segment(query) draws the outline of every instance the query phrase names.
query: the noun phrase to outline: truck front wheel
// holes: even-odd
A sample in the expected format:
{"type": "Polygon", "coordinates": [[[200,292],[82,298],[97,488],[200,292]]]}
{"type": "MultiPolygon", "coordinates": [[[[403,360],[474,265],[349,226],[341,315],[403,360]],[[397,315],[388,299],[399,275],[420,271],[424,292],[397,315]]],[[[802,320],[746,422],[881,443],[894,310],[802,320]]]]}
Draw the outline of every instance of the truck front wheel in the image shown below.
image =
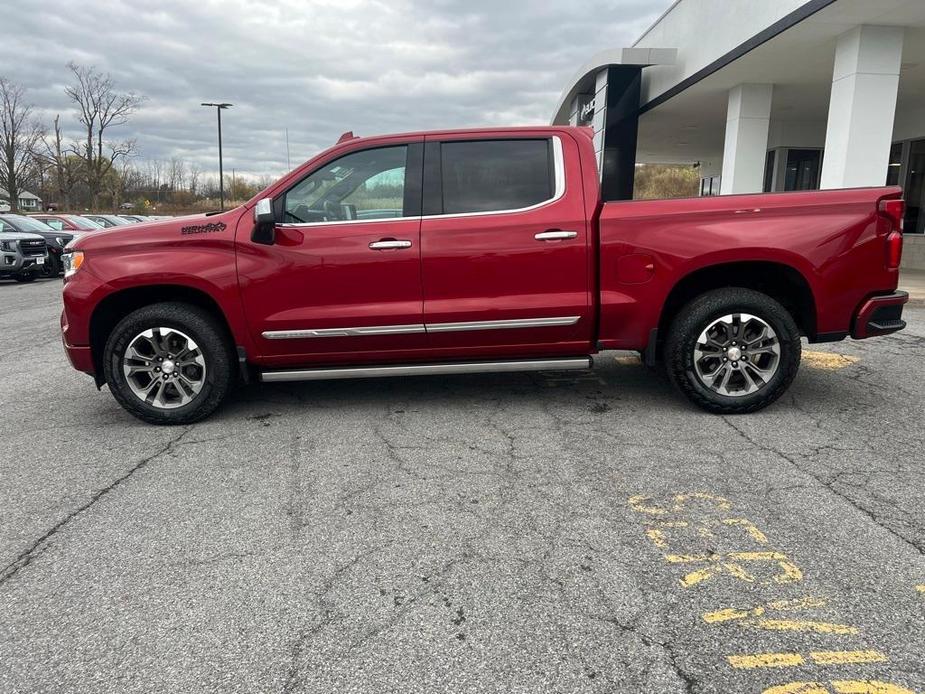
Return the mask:
{"type": "Polygon", "coordinates": [[[771,404],[787,390],[796,375],[801,359],[800,334],[792,316],[782,305],[767,295],[750,289],[730,287],[711,291],[699,296],[682,309],[673,322],[665,347],[665,361],[670,380],[690,400],[705,410],[721,414],[753,413],[771,404]]]}
{"type": "Polygon", "coordinates": [[[106,380],[116,400],[132,415],[152,424],[187,424],[206,417],[220,405],[232,386],[234,375],[232,350],[226,332],[213,315],[198,307],[178,302],[163,302],[138,309],[121,319],[108,338],[104,350],[103,363],[106,380]]]}

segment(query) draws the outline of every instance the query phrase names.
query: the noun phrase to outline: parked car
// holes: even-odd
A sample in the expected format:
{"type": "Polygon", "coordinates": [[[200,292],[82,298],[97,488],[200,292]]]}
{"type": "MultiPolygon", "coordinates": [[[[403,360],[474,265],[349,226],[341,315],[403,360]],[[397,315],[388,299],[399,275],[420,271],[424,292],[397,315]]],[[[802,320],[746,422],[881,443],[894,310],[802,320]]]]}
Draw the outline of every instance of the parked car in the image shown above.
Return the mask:
{"type": "Polygon", "coordinates": [[[0,200],[0,213],[5,213],[11,211],[11,207],[9,202],[5,200],[0,200]]]}
{"type": "Polygon", "coordinates": [[[85,214],[81,216],[98,224],[105,228],[109,228],[117,226],[121,226],[131,224],[128,221],[116,215],[100,214],[85,214]]]}
{"type": "Polygon", "coordinates": [[[95,231],[103,228],[103,226],[91,220],[76,214],[52,214],[40,213],[29,216],[42,222],[57,231],[65,231],[74,233],[76,235],[85,232],[95,231]]]}
{"type": "Polygon", "coordinates": [[[47,258],[42,267],[42,276],[56,277],[63,272],[62,257],[65,246],[75,238],[75,234],[69,232],[57,231],[35,218],[22,215],[6,214],[0,214],[0,219],[14,230],[23,233],[37,234],[43,238],[48,251],[47,258]]]}
{"type": "Polygon", "coordinates": [[[143,216],[135,215],[131,215],[121,214],[117,215],[123,219],[124,219],[130,223],[138,223],[148,221],[143,216]]]}
{"type": "Polygon", "coordinates": [[[65,347],[73,366],[106,384],[124,409],[145,421],[162,424],[193,422],[215,410],[238,379],[269,382],[458,373],[588,369],[599,350],[638,350],[649,364],[663,363],[678,390],[703,409],[717,413],[747,413],[766,407],[789,388],[801,361],[801,335],[813,343],[888,334],[902,329],[906,293],[897,291],[904,205],[897,187],[647,201],[602,202],[591,130],[563,126],[438,132],[345,140],[282,178],[251,201],[230,211],[149,224],[143,239],[131,232],[84,235],[68,254],[62,323],[65,347]]]}
{"type": "Polygon", "coordinates": [[[44,239],[37,234],[19,233],[0,216],[0,279],[14,279],[19,282],[31,282],[41,273],[47,258],[47,252],[44,239]]]}

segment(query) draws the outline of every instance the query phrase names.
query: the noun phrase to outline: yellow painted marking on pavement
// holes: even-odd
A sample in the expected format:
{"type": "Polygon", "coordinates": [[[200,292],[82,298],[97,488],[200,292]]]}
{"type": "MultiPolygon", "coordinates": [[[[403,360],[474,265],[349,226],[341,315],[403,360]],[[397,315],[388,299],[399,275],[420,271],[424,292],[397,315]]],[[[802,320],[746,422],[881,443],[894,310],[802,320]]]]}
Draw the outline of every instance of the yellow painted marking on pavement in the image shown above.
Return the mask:
{"type": "Polygon", "coordinates": [[[628,503],[632,509],[638,512],[653,515],[667,515],[668,511],[660,507],[649,504],[652,500],[651,497],[643,495],[630,496],[628,503]]]}
{"type": "Polygon", "coordinates": [[[691,555],[669,554],[664,555],[666,561],[670,563],[692,563],[705,562],[710,560],[710,555],[703,554],[691,555]]]}
{"type": "MultiPolygon", "coordinates": [[[[704,621],[711,624],[748,618],[752,614],[751,611],[740,610],[732,608],[728,608],[701,615],[704,621]]],[[[756,608],[758,609],[763,611],[763,608],[756,608]]]]}
{"type": "Polygon", "coordinates": [[[758,529],[752,522],[747,519],[741,518],[727,518],[722,521],[724,525],[744,527],[747,533],[754,539],[761,544],[768,544],[768,539],[765,534],[758,529]]]}
{"type": "Polygon", "coordinates": [[[614,358],[614,361],[618,364],[622,366],[638,366],[642,364],[642,361],[639,356],[635,355],[619,355],[614,358]]]}
{"type": "Polygon", "coordinates": [[[855,634],[859,633],[859,629],[848,625],[808,620],[793,620],[759,619],[753,622],[749,621],[747,625],[757,628],[778,631],[812,632],[817,633],[840,635],[855,634]]]}
{"type": "Polygon", "coordinates": [[[710,562],[715,562],[713,566],[692,572],[681,579],[681,583],[685,588],[695,585],[720,574],[727,574],[745,582],[754,583],[757,579],[742,566],[739,562],[766,562],[775,563],[781,571],[764,584],[771,583],[783,584],[801,581],[803,576],[802,571],[783,553],[771,551],[763,552],[732,552],[725,555],[709,556],[710,562]]]}
{"type": "Polygon", "coordinates": [[[767,607],[761,606],[748,610],[728,608],[703,614],[702,619],[709,624],[714,624],[738,620],[741,626],[776,631],[809,632],[840,635],[855,634],[859,633],[859,629],[848,625],[812,620],[796,620],[774,619],[764,617],[767,610],[788,611],[799,609],[808,609],[825,606],[828,602],[822,598],[807,597],[798,599],[776,601],[769,603],[767,607]]]}
{"type": "Polygon", "coordinates": [[[837,694],[915,694],[913,691],[900,686],[879,681],[864,680],[862,681],[833,681],[832,684],[837,694]]]}
{"type": "Polygon", "coordinates": [[[687,494],[678,494],[674,496],[671,507],[660,506],[653,503],[652,497],[644,495],[636,495],[629,497],[628,502],[631,508],[637,512],[659,516],[682,512],[689,501],[693,500],[709,502],[722,511],[731,509],[731,502],[722,497],[702,492],[696,492],[687,494]]]}
{"type": "Polygon", "coordinates": [[[803,576],[802,571],[794,564],[789,559],[785,554],[778,552],[739,552],[726,555],[730,558],[745,561],[765,561],[777,563],[783,572],[773,577],[774,583],[788,583],[801,581],[803,576]]]}
{"type": "Polygon", "coordinates": [[[832,694],[833,691],[837,694],[916,694],[910,690],[893,684],[878,681],[862,680],[831,681],[831,689],[823,683],[815,682],[792,682],[765,689],[762,694],[832,694]]]}
{"type": "Polygon", "coordinates": [[[862,651],[816,651],[810,653],[810,657],[816,664],[823,665],[835,665],[884,662],[888,660],[887,656],[882,652],[875,650],[866,650],[862,651]]]}
{"type": "Polygon", "coordinates": [[[766,653],[762,654],[755,654],[731,656],[727,656],[727,660],[733,668],[742,669],[747,669],[781,667],[791,667],[803,665],[805,662],[803,656],[798,653],[766,653]]]}
{"type": "Polygon", "coordinates": [[[826,598],[809,596],[801,598],[773,601],[768,603],[768,607],[775,610],[791,610],[817,608],[825,607],[829,602],[826,598]]]}
{"type": "Polygon", "coordinates": [[[683,509],[689,500],[707,501],[712,503],[718,508],[722,510],[729,510],[732,506],[731,502],[723,497],[701,492],[687,494],[679,494],[675,496],[675,503],[674,510],[679,511],[683,509]]]}
{"type": "Polygon", "coordinates": [[[921,585],[917,585],[916,588],[917,591],[923,593],[925,593],[925,584],[921,585]]]}
{"type": "Polygon", "coordinates": [[[858,357],[843,355],[834,353],[811,351],[804,351],[802,354],[802,365],[817,369],[826,370],[839,370],[851,366],[859,361],[858,357]]]}
{"type": "Polygon", "coordinates": [[[831,690],[827,688],[824,684],[816,682],[791,682],[786,684],[772,687],[764,690],[762,694],[831,694],[831,690]]]}
{"type": "Polygon", "coordinates": [[[668,549],[668,543],[663,531],[654,528],[646,529],[646,534],[655,546],[661,549],[668,549]]]}

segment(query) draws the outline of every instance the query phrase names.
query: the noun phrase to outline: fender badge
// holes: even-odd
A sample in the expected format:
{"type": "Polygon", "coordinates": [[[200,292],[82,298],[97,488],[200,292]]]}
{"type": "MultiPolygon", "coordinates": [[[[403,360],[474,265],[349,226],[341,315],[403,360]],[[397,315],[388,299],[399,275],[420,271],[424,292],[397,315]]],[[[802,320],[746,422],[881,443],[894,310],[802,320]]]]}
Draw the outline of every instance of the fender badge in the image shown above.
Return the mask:
{"type": "Polygon", "coordinates": [[[181,234],[185,235],[200,234],[205,233],[220,232],[226,230],[226,224],[222,222],[210,223],[203,225],[184,226],[181,230],[181,234]]]}

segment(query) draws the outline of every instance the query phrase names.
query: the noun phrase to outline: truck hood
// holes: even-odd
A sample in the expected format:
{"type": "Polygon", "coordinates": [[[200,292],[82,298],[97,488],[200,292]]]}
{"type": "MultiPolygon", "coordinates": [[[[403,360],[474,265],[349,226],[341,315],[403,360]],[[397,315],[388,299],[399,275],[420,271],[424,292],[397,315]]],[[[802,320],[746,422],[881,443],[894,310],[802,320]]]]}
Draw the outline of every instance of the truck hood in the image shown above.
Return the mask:
{"type": "Polygon", "coordinates": [[[38,234],[23,232],[0,232],[0,241],[38,240],[45,241],[44,237],[38,234]]]}
{"type": "Polygon", "coordinates": [[[89,251],[129,247],[136,248],[147,243],[158,244],[166,242],[181,243],[185,240],[202,237],[213,231],[232,229],[242,211],[240,207],[221,213],[206,213],[107,228],[87,233],[73,239],[68,245],[69,250],[89,251]]]}

